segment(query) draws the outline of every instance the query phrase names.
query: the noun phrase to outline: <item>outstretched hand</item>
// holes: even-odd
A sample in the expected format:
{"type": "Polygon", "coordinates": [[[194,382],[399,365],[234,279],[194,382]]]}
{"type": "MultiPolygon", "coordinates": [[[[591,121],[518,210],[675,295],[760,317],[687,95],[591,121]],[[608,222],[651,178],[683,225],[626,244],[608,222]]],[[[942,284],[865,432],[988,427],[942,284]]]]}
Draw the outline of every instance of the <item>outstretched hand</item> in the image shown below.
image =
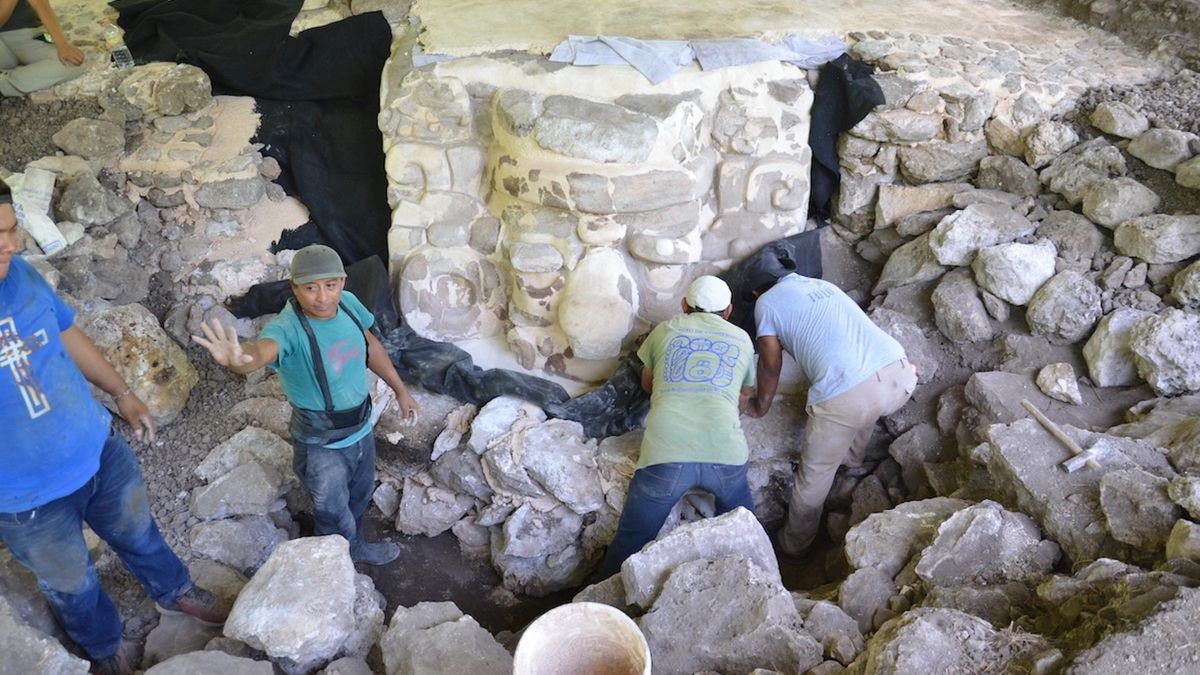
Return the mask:
{"type": "Polygon", "coordinates": [[[228,368],[247,365],[253,361],[253,357],[245,352],[240,343],[235,329],[231,326],[222,326],[218,319],[213,318],[210,325],[205,322],[201,322],[201,330],[205,336],[192,335],[192,339],[208,350],[218,364],[228,368]]]}
{"type": "Polygon", "coordinates": [[[85,57],[82,51],[71,43],[67,42],[56,46],[57,55],[59,60],[63,65],[72,66],[78,66],[83,64],[85,57]]]}

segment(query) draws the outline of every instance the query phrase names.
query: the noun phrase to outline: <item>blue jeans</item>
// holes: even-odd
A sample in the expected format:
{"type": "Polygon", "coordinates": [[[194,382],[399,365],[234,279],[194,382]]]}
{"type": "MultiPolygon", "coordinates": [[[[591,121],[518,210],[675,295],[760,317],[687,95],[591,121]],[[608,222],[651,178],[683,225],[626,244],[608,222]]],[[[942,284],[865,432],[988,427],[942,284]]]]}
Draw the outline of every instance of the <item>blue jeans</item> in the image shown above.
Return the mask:
{"type": "Polygon", "coordinates": [[[98,472],[74,493],[21,513],[0,513],[0,539],[7,545],[16,559],[38,576],[38,584],[62,627],[94,660],[114,655],[120,647],[122,624],[114,604],[100,586],[82,534],[83,521],[112,548],[157,603],[170,603],[191,585],[187,569],[162,538],[148,508],[148,497],[136,458],[123,437],[111,432],[103,448],[98,472]]]}
{"type": "Polygon", "coordinates": [[[629,485],[627,497],[620,518],[617,532],[607,551],[600,572],[605,578],[617,573],[625,560],[655,538],[676,502],[691,488],[700,488],[712,493],[715,498],[717,515],[722,514],[741,506],[752,512],[754,508],[747,479],[747,466],[689,462],[655,464],[637,470],[629,485]]]}
{"type": "Polygon", "coordinates": [[[359,541],[363,515],[368,507],[374,489],[376,451],[373,433],[368,433],[362,439],[344,448],[332,449],[317,445],[293,443],[293,468],[313,500],[314,510],[314,535],[340,534],[353,545],[359,541]]]}

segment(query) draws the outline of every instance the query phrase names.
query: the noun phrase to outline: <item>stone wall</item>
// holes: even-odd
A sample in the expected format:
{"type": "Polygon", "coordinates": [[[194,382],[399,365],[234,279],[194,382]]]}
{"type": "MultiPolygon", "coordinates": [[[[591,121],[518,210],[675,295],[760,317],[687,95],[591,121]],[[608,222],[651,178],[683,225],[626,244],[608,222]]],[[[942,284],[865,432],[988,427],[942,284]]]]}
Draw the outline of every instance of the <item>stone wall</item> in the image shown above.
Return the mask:
{"type": "Polygon", "coordinates": [[[389,237],[390,260],[406,321],[427,338],[456,341],[503,336],[517,363],[526,368],[586,381],[603,379],[634,339],[678,310],[680,289],[694,277],[726,268],[766,242],[804,230],[809,187],[808,119],[812,96],[804,71],[774,62],[707,72],[688,70],[655,87],[630,67],[567,67],[530,56],[499,55],[456,60],[409,70],[398,56],[386,71],[380,124],[384,133],[393,221],[389,237]]]}

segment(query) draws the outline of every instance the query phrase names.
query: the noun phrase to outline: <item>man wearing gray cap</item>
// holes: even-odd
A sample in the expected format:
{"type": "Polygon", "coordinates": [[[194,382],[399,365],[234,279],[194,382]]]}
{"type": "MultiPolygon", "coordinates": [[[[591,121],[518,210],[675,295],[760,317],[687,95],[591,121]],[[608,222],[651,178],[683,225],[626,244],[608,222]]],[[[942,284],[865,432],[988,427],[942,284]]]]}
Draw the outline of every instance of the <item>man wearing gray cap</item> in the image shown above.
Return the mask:
{"type": "Polygon", "coordinates": [[[340,534],[349,541],[353,560],[378,566],[396,559],[400,546],[389,542],[366,543],[362,538],[362,519],[375,486],[375,444],[366,370],[372,371],[393,389],[407,421],[414,422],[417,407],[382,345],[369,330],[375,319],[353,294],[344,290],[346,274],[338,254],[329,247],[314,244],[296,252],[291,265],[292,299],[253,343],[239,344],[234,328],[202,324],[203,337],[193,335],[193,339],[210,351],[216,361],[235,373],[245,374],[266,366],[278,371],[282,388],[293,409],[289,430],[293,439],[295,471],[314,501],[315,535],[340,534]]]}
{"type": "Polygon", "coordinates": [[[746,475],[748,449],[738,416],[747,403],[755,383],[753,345],[747,333],[726,321],[732,310],[730,289],[721,279],[705,275],[693,281],[680,305],[684,313],[656,326],[637,352],[643,363],[642,387],[651,394],[651,406],[647,417],[637,468],[629,487],[617,530],[600,570],[605,577],[617,572],[624,560],[655,538],[676,502],[691,488],[699,488],[714,494],[718,515],[740,506],[754,511],[746,475]]]}

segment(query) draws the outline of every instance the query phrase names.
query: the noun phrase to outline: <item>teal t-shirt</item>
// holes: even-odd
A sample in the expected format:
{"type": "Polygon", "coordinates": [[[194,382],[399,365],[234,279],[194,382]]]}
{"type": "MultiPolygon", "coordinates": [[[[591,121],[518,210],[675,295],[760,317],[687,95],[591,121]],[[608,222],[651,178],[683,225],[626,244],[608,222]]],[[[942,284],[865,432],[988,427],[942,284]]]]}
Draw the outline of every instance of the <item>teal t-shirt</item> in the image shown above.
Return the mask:
{"type": "MultiPolygon", "coordinates": [[[[335,410],[349,409],[360,405],[369,394],[366,363],[366,344],[364,334],[344,312],[348,311],[356,317],[364,330],[374,325],[374,317],[351,292],[343,291],[341,297],[342,308],[330,320],[307,317],[320,349],[335,410]]],[[[277,360],[268,366],[278,372],[284,394],[292,405],[306,410],[324,410],[325,404],[316,376],[308,338],[290,301],[285,307],[262,331],[258,339],[274,340],[280,350],[277,360]]],[[[351,436],[326,446],[332,448],[347,447],[371,431],[369,422],[351,436]]]]}
{"type": "Polygon", "coordinates": [[[645,340],[637,355],[653,372],[653,389],[637,468],[669,462],[697,462],[733,465],[745,463],[748,458],[748,448],[740,425],[738,406],[741,387],[756,385],[752,343],[747,333],[712,313],[695,312],[678,316],[658,325],[645,340]]]}

